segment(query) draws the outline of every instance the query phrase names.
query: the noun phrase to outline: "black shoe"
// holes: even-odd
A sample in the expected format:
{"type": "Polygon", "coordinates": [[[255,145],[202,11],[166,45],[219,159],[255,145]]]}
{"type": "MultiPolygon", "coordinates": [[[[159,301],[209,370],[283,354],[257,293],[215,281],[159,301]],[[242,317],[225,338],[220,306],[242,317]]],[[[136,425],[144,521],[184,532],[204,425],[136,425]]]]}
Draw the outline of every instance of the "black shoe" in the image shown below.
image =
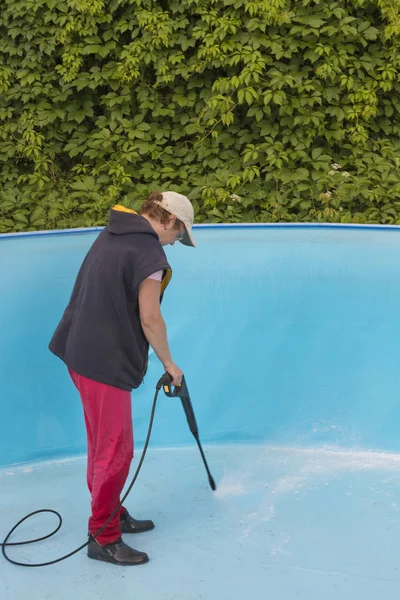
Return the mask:
{"type": "Polygon", "coordinates": [[[89,558],[100,560],[114,564],[123,566],[144,564],[150,560],[146,553],[135,550],[123,542],[122,538],[120,538],[112,543],[102,546],[95,540],[91,539],[88,546],[87,554],[89,558]]]}
{"type": "Polygon", "coordinates": [[[120,516],[121,532],[125,534],[132,533],[140,533],[152,530],[155,526],[152,520],[137,520],[132,517],[125,508],[125,512],[120,516]]]}

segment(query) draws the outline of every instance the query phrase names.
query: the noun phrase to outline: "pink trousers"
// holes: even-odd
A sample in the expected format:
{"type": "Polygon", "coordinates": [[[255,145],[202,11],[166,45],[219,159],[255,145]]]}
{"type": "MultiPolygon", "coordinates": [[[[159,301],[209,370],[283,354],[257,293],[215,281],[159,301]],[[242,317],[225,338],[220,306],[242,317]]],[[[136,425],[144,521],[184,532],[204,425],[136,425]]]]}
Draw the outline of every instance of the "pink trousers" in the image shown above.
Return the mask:
{"type": "MultiPolygon", "coordinates": [[[[131,397],[131,393],[84,377],[69,370],[70,375],[80,395],[83,406],[87,435],[88,460],[87,467],[87,482],[91,497],[91,516],[89,520],[89,532],[93,535],[102,527],[120,502],[120,496],[126,481],[133,456],[133,435],[131,397]]],[[[121,537],[120,516],[125,508],[121,508],[96,540],[102,545],[111,543],[121,537]]]]}

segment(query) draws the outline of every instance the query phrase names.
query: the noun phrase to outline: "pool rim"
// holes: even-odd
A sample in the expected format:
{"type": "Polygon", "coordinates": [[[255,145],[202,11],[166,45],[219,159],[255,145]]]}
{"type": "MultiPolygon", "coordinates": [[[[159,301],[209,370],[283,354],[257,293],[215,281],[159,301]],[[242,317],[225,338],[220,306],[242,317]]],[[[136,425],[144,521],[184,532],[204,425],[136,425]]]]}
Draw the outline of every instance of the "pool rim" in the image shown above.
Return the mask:
{"type": "MultiPolygon", "coordinates": [[[[396,231],[400,231],[400,225],[338,223],[337,223],[294,223],[228,223],[206,224],[196,224],[192,227],[197,230],[211,229],[276,229],[341,229],[396,231]]],[[[0,234],[0,240],[25,237],[49,237],[69,235],[82,235],[95,233],[103,230],[104,226],[79,228],[64,229],[46,230],[23,232],[4,233],[0,234]]]]}

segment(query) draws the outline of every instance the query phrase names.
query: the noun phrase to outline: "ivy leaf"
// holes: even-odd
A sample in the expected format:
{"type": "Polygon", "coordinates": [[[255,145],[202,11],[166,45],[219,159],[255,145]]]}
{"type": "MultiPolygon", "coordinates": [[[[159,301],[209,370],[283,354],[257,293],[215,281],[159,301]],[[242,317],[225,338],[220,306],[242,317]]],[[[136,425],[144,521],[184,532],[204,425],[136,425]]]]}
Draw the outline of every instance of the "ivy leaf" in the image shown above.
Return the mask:
{"type": "Polygon", "coordinates": [[[307,25],[313,28],[317,29],[323,26],[326,22],[325,20],[317,15],[316,15],[311,14],[304,17],[297,18],[296,20],[301,23],[305,25],[307,25]]]}
{"type": "Polygon", "coordinates": [[[91,176],[86,176],[83,180],[75,182],[70,184],[70,187],[75,190],[82,191],[90,191],[95,189],[95,178],[91,176]]]}

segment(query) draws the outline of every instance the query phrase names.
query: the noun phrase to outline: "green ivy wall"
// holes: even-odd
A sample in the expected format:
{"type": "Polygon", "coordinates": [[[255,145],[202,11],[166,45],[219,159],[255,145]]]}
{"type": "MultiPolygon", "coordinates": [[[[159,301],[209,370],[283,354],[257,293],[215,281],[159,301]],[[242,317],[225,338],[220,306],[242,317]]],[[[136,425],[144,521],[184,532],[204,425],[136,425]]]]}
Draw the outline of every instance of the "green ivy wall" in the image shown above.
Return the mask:
{"type": "Polygon", "coordinates": [[[187,194],[194,202],[198,221],[311,221],[400,223],[400,65],[399,0],[273,0],[256,2],[239,0],[2,0],[0,15],[0,228],[1,232],[100,225],[105,222],[109,208],[117,201],[136,208],[150,190],[172,188],[187,194]]]}

